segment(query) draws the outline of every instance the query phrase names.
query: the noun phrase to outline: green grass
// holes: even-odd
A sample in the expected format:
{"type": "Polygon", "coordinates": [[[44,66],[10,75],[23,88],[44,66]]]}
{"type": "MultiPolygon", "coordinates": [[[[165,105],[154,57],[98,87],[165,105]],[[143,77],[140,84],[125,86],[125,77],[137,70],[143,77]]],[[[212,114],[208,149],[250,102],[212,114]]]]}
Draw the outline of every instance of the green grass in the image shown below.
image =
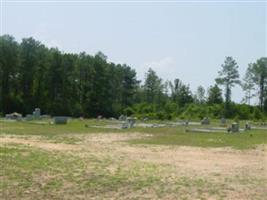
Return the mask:
{"type": "MultiPolygon", "coordinates": [[[[96,124],[95,120],[88,120],[84,121],[76,120],[72,120],[66,125],[56,125],[48,123],[44,124],[40,124],[32,122],[16,122],[0,121],[0,134],[6,134],[27,135],[37,135],[48,136],[60,134],[84,133],[97,132],[101,132],[101,129],[92,128],[88,128],[84,126],[87,124],[96,124]]],[[[99,124],[101,124],[106,123],[100,121],[99,124]]]]}
{"type": "MultiPolygon", "coordinates": [[[[0,158],[0,175],[1,179],[0,188],[0,198],[7,199],[21,199],[28,198],[30,193],[31,199],[62,199],[64,195],[69,195],[68,198],[81,197],[98,197],[101,199],[111,198],[110,194],[117,195],[118,198],[126,196],[130,193],[134,194],[133,199],[142,197],[144,200],[143,194],[147,194],[147,191],[154,193],[154,198],[162,198],[167,197],[170,193],[174,198],[188,199],[192,198],[205,199],[205,195],[219,199],[224,196],[226,192],[233,189],[225,183],[231,183],[238,180],[227,179],[224,184],[208,179],[196,177],[179,176],[175,178],[170,178],[167,174],[172,174],[172,168],[166,165],[159,165],[138,161],[132,161],[126,165],[123,158],[115,159],[107,156],[100,158],[90,154],[82,158],[69,154],[50,152],[22,145],[10,144],[0,148],[1,155],[0,158]],[[190,190],[195,192],[188,195],[190,190]],[[113,168],[112,173],[109,167],[113,168]]],[[[256,180],[249,180],[261,186],[267,183],[266,181],[256,180]]],[[[245,180],[239,180],[245,184],[245,180]]]]}
{"type": "MultiPolygon", "coordinates": [[[[81,121],[77,119],[70,121],[67,125],[39,124],[31,122],[8,122],[0,121],[0,135],[7,134],[29,136],[34,135],[41,136],[57,143],[77,144],[82,140],[74,135],[77,134],[104,133],[114,132],[119,133],[128,133],[135,132],[152,134],[152,136],[134,140],[131,140],[130,143],[135,144],[146,144],[169,145],[195,146],[204,147],[232,147],[238,149],[254,148],[258,145],[263,144],[267,144],[267,131],[263,130],[254,130],[232,134],[224,132],[218,133],[197,133],[185,132],[185,126],[156,128],[143,128],[139,127],[131,129],[126,129],[120,130],[116,129],[96,128],[90,128],[95,125],[99,126],[114,123],[116,122],[105,120],[85,120],[81,121]]],[[[188,128],[193,128],[194,126],[189,126],[188,128]]],[[[209,125],[211,126],[217,126],[216,125],[209,125]]],[[[201,126],[195,126],[199,128],[201,126]]]]}
{"type": "MultiPolygon", "coordinates": [[[[153,198],[163,199],[170,194],[175,198],[186,199],[205,199],[207,196],[216,199],[223,199],[229,191],[236,190],[230,185],[233,184],[263,188],[266,183],[266,179],[262,179],[240,176],[242,177],[221,177],[219,173],[215,174],[208,178],[202,177],[196,177],[181,175],[170,165],[152,163],[139,160],[132,160],[126,157],[122,154],[117,157],[112,154],[90,151],[86,152],[75,151],[68,153],[61,151],[48,151],[24,145],[8,144],[0,146],[0,199],[25,199],[30,197],[32,199],[62,199],[64,195],[70,195],[67,197],[86,197],[89,199],[100,195],[100,199],[107,199],[111,197],[110,195],[117,195],[115,198],[125,197],[129,194],[134,194],[133,199],[140,197],[147,198],[143,195],[153,193],[153,198]],[[216,181],[216,179],[223,179],[223,181],[216,181]],[[175,172],[175,178],[171,175],[175,172]]],[[[235,134],[219,133],[195,133],[185,132],[185,127],[181,126],[177,127],[151,128],[137,128],[122,130],[112,129],[90,128],[85,127],[85,124],[92,125],[104,125],[115,122],[92,120],[72,120],[66,125],[41,124],[24,122],[10,122],[0,121],[0,137],[7,135],[13,137],[20,136],[31,139],[32,136],[42,136],[38,139],[43,139],[47,142],[74,144],[78,145],[83,142],[82,136],[93,133],[105,133],[114,132],[122,134],[129,134],[136,132],[143,134],[143,138],[128,141],[129,143],[134,144],[173,145],[208,147],[225,147],[227,146],[239,149],[244,149],[253,148],[261,144],[267,144],[267,135],[266,131],[254,130],[235,134]]]]}
{"type": "Polygon", "coordinates": [[[75,156],[59,153],[54,153],[22,145],[9,144],[8,146],[0,147],[0,175],[1,179],[0,186],[0,198],[14,198],[18,199],[27,197],[29,191],[33,199],[37,198],[40,199],[46,198],[46,194],[53,193],[55,197],[60,198],[60,194],[64,194],[67,185],[72,194],[83,195],[86,193],[94,195],[104,193],[112,192],[124,187],[128,190],[134,191],[157,185],[161,182],[159,175],[160,167],[152,164],[139,162],[134,162],[126,168],[120,160],[115,160],[109,157],[104,157],[100,159],[95,156],[90,154],[82,158],[75,156]],[[109,169],[110,166],[116,169],[111,173],[109,169]]]}
{"type": "Polygon", "coordinates": [[[267,144],[267,131],[254,130],[246,132],[242,132],[233,134],[225,133],[200,133],[186,132],[180,128],[181,129],[175,128],[160,128],[161,131],[157,130],[156,132],[151,131],[152,136],[139,139],[131,140],[130,143],[135,144],[143,144],[166,145],[175,145],[188,146],[211,147],[232,147],[238,149],[243,149],[254,148],[258,145],[263,144],[267,144]]]}

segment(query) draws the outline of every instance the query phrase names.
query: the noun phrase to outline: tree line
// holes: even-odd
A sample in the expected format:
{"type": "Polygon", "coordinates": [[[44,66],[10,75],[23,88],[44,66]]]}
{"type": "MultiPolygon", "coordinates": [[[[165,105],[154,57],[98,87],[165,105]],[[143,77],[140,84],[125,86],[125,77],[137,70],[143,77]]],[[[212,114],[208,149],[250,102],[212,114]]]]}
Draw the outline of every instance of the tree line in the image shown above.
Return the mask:
{"type": "Polygon", "coordinates": [[[77,54],[65,53],[55,48],[49,48],[33,38],[25,38],[19,43],[11,35],[2,35],[0,39],[0,112],[4,114],[13,112],[30,113],[37,107],[41,108],[43,113],[54,115],[65,115],[77,117],[95,117],[99,115],[107,117],[117,117],[121,114],[133,115],[139,117],[146,117],[154,119],[171,119],[176,117],[185,118],[220,117],[248,119],[261,119],[266,117],[267,109],[267,58],[263,57],[248,65],[245,77],[240,81],[237,62],[231,57],[227,57],[222,65],[214,84],[206,90],[200,85],[194,94],[190,89],[189,85],[184,83],[178,78],[171,82],[162,80],[153,69],[149,69],[143,83],[137,79],[135,70],[125,64],[116,64],[108,61],[106,56],[100,52],[93,56],[84,52],[77,54]],[[242,86],[244,93],[244,101],[240,105],[231,101],[231,90],[236,85],[242,86]],[[257,98],[259,103],[255,106],[251,104],[251,98],[257,98]]]}

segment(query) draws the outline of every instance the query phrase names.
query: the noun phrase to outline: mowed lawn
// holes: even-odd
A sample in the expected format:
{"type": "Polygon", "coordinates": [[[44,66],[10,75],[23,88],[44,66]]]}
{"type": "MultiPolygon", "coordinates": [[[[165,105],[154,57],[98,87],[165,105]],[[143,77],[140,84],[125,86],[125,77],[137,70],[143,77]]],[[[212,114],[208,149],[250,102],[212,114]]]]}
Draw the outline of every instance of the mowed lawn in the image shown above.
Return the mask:
{"type": "Polygon", "coordinates": [[[0,199],[267,199],[267,147],[267,130],[254,130],[233,134],[229,134],[225,132],[217,133],[200,133],[186,132],[184,126],[156,128],[110,129],[104,128],[105,125],[115,125],[119,122],[104,120],[72,120],[66,125],[54,125],[46,121],[18,122],[10,122],[1,120],[0,125],[0,179],[0,199]]]}

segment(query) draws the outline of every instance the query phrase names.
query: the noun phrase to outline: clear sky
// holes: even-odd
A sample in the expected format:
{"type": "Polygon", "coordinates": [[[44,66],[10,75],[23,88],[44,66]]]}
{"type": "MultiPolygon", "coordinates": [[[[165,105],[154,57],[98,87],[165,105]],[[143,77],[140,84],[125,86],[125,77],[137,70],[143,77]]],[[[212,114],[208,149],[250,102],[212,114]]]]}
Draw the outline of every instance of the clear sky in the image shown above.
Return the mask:
{"type": "MultiPolygon", "coordinates": [[[[163,80],[178,78],[189,85],[194,92],[198,86],[202,85],[206,88],[214,83],[214,79],[217,75],[226,56],[233,56],[239,66],[241,77],[243,76],[248,64],[263,56],[267,56],[267,1],[196,1],[140,2],[118,2],[86,2],[86,0],[77,2],[43,1],[38,2],[2,0],[1,16],[2,34],[11,34],[20,42],[22,38],[31,36],[51,47],[57,47],[65,52],[80,52],[84,51],[91,54],[101,51],[108,56],[108,60],[117,63],[125,63],[136,69],[138,78],[143,80],[145,73],[151,66],[163,80]]],[[[233,89],[233,100],[240,101],[243,96],[240,86],[233,89]]]]}

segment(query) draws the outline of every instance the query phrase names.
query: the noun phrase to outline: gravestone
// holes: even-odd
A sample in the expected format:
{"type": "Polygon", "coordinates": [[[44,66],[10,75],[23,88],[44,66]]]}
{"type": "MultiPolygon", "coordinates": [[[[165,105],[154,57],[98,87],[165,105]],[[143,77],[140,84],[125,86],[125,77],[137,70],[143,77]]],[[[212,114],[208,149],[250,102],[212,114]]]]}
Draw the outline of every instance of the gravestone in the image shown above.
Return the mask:
{"type": "Polygon", "coordinates": [[[120,121],[124,121],[128,118],[124,115],[120,115],[119,118],[120,121]]]}
{"type": "Polygon", "coordinates": [[[245,125],[245,130],[251,130],[251,126],[247,121],[245,125]]]}
{"type": "Polygon", "coordinates": [[[205,117],[205,119],[204,117],[202,121],[201,119],[201,124],[204,125],[209,125],[210,123],[209,118],[205,117]]]}
{"type": "Polygon", "coordinates": [[[49,115],[41,115],[41,118],[44,119],[50,119],[52,117],[49,115]]]}
{"type": "Polygon", "coordinates": [[[34,118],[38,119],[38,117],[39,119],[41,115],[41,111],[40,108],[35,108],[35,111],[34,109],[33,114],[34,118]]]}
{"type": "Polygon", "coordinates": [[[19,113],[13,112],[15,113],[6,114],[5,117],[7,119],[15,120],[20,121],[22,120],[22,115],[19,113]]]}
{"type": "Polygon", "coordinates": [[[31,114],[27,114],[26,116],[26,120],[29,121],[34,119],[34,116],[31,114]]]}
{"type": "Polygon", "coordinates": [[[137,119],[133,118],[128,117],[127,120],[128,126],[129,128],[133,128],[135,124],[136,120],[137,119]]]}
{"type": "Polygon", "coordinates": [[[69,117],[61,116],[57,116],[55,117],[54,118],[54,124],[67,124],[68,118],[69,117]]]}
{"type": "Polygon", "coordinates": [[[234,132],[239,132],[239,124],[237,123],[232,123],[231,128],[231,132],[236,133],[234,132]]]}
{"type": "Polygon", "coordinates": [[[125,122],[122,123],[122,127],[120,128],[124,129],[129,128],[133,128],[135,124],[136,120],[137,119],[128,117],[125,122]]]}

